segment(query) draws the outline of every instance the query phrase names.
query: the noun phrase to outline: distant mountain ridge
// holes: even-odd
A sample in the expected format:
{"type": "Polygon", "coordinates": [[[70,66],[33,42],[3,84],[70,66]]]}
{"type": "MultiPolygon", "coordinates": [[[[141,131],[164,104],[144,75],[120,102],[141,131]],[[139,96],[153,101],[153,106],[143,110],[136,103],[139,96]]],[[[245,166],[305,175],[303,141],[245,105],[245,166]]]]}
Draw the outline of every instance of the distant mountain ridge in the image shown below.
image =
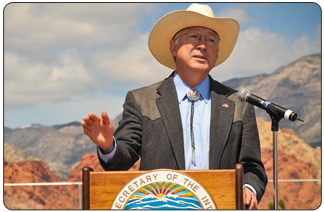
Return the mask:
{"type": "MultiPolygon", "coordinates": [[[[81,123],[77,121],[73,121],[75,122],[71,122],[66,124],[57,125],[53,125],[53,127],[58,129],[61,128],[68,126],[81,126],[81,123]]],[[[33,123],[19,128],[16,129],[36,128],[41,129],[42,129],[47,127],[41,124],[33,123]]]]}
{"type": "Polygon", "coordinates": [[[32,127],[33,128],[41,128],[39,129],[45,128],[45,126],[40,124],[35,124],[33,123],[19,128],[17,129],[23,129],[32,127]]]}
{"type": "Polygon", "coordinates": [[[71,123],[40,128],[30,126],[30,127],[13,130],[9,128],[4,128],[4,142],[18,147],[26,152],[26,155],[30,156],[31,155],[44,161],[48,165],[49,169],[55,173],[55,175],[64,180],[68,175],[70,171],[81,159],[83,155],[91,153],[96,150],[96,145],[83,133],[83,129],[80,122],[71,122],[71,123]]]}
{"type": "MultiPolygon", "coordinates": [[[[224,82],[222,83],[234,89],[238,90],[245,88],[254,94],[293,111],[297,113],[299,117],[305,120],[304,123],[297,121],[293,122],[283,119],[279,122],[279,128],[290,128],[306,142],[314,147],[321,146],[321,74],[321,54],[314,54],[312,55],[305,56],[285,66],[280,67],[271,74],[262,74],[255,76],[243,78],[233,79],[224,82]]],[[[263,109],[256,108],[256,115],[264,120],[271,121],[269,116],[263,109]]]]}

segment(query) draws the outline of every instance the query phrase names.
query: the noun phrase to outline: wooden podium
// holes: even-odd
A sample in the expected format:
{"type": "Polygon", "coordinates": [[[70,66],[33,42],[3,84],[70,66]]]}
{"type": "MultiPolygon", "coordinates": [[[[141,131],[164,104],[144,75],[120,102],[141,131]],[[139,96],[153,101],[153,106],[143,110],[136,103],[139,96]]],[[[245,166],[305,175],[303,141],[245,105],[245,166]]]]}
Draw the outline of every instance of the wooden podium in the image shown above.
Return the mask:
{"type": "MultiPolygon", "coordinates": [[[[92,168],[84,167],[82,175],[82,209],[112,209],[113,204],[120,207],[120,203],[115,203],[118,196],[120,201],[124,202],[125,197],[131,196],[131,191],[135,191],[136,186],[139,186],[147,180],[154,180],[158,174],[153,171],[118,171],[94,172],[92,168]],[[133,184],[128,184],[132,181],[133,179],[133,184]],[[144,179],[140,179],[142,175],[144,179]]],[[[184,184],[195,191],[200,187],[209,194],[216,207],[214,209],[243,209],[243,166],[237,163],[235,169],[207,170],[169,170],[177,173],[164,175],[171,181],[179,177],[184,176],[184,184]],[[197,181],[189,180],[193,179],[197,181]]],[[[162,183],[156,182],[157,188],[156,187],[157,193],[161,193],[159,197],[167,193],[165,189],[164,192],[159,192],[168,185],[170,189],[172,183],[163,183],[163,188],[162,187],[162,183]]],[[[164,173],[168,173],[166,169],[161,169],[164,173]]],[[[200,201],[206,203],[206,201],[200,201]]]]}

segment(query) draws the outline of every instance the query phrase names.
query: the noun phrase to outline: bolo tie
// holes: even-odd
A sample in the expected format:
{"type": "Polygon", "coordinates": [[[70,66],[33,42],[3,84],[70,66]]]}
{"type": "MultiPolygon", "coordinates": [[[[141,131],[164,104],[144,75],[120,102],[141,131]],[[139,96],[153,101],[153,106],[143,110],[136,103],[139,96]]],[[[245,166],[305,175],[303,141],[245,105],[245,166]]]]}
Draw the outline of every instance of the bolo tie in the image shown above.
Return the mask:
{"type": "Polygon", "coordinates": [[[195,151],[196,147],[195,145],[193,129],[193,125],[194,107],[194,102],[199,99],[200,95],[199,91],[195,88],[191,88],[187,91],[187,95],[189,99],[190,101],[191,99],[191,107],[190,124],[190,132],[191,140],[192,154],[192,158],[191,162],[194,167],[195,171],[197,168],[196,169],[195,151]]]}

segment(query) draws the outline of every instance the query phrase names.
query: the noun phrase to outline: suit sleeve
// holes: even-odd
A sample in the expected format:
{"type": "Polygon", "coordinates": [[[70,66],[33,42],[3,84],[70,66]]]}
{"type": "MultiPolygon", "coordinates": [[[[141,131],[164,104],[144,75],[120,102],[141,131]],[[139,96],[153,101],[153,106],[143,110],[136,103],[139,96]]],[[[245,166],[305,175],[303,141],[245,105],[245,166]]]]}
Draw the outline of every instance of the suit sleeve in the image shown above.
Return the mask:
{"type": "Polygon", "coordinates": [[[253,186],[257,193],[257,197],[259,203],[265,191],[266,186],[268,181],[264,166],[261,160],[261,153],[259,136],[257,126],[255,115],[254,107],[251,105],[249,103],[243,117],[243,125],[242,140],[241,149],[239,157],[239,162],[243,165],[244,169],[244,184],[249,184],[253,186]]]}
{"type": "Polygon", "coordinates": [[[108,171],[112,171],[127,170],[133,166],[133,165],[139,158],[140,151],[141,147],[142,133],[141,110],[139,106],[136,102],[132,92],[128,92],[125,102],[123,106],[124,109],[123,114],[123,118],[120,122],[114,134],[117,143],[116,156],[114,163],[110,165],[106,163],[98,156],[100,163],[104,170],[108,171]]]}

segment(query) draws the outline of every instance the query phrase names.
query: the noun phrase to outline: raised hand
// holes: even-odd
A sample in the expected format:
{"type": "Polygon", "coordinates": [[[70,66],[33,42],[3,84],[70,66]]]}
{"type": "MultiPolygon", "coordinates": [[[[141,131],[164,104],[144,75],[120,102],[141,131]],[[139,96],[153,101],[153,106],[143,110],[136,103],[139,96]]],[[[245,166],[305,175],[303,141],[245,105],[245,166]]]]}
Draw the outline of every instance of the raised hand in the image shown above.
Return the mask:
{"type": "Polygon", "coordinates": [[[103,154],[107,154],[111,152],[112,151],[114,147],[113,138],[114,129],[112,121],[109,118],[106,111],[104,110],[103,109],[101,116],[102,117],[100,117],[95,114],[90,113],[88,116],[83,118],[84,122],[81,124],[84,129],[84,133],[97,145],[101,148],[103,154]]]}

